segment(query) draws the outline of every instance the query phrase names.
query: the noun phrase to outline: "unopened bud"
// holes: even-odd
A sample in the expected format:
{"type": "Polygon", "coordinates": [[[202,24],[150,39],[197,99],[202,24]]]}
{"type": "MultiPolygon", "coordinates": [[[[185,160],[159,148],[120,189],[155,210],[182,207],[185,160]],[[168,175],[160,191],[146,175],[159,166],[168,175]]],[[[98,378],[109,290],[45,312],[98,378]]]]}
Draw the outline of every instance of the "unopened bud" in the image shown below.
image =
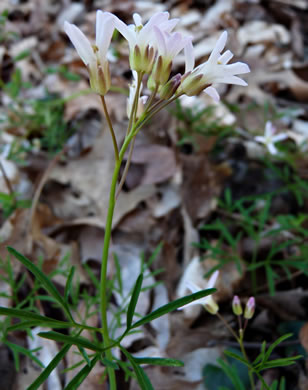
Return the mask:
{"type": "Polygon", "coordinates": [[[244,318],[249,320],[250,319],[253,317],[255,310],[255,298],[251,296],[247,302],[244,313],[244,318]]]}
{"type": "Polygon", "coordinates": [[[159,93],[160,98],[164,100],[167,100],[171,98],[175,93],[179,86],[181,82],[181,74],[178,74],[174,76],[163,86],[162,87],[159,93]]]}
{"type": "Polygon", "coordinates": [[[238,316],[242,315],[243,312],[240,300],[238,296],[236,295],[235,295],[232,302],[232,309],[234,314],[238,316]]]}

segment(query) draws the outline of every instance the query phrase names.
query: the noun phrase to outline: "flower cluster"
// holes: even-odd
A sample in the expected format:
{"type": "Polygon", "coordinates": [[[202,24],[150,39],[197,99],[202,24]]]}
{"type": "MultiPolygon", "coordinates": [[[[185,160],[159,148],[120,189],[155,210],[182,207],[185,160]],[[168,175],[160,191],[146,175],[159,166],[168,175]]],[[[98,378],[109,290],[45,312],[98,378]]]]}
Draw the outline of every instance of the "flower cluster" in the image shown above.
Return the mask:
{"type": "Polygon", "coordinates": [[[192,37],[173,31],[179,19],[169,19],[168,11],[154,14],[147,23],[143,25],[140,15],[136,14],[133,15],[134,24],[127,25],[112,13],[98,11],[96,23],[96,41],[93,46],[82,32],[75,25],[65,22],[64,29],[89,71],[91,88],[103,97],[111,87],[111,81],[107,57],[107,53],[115,28],[127,40],[129,47],[129,60],[131,69],[136,72],[135,79],[130,89],[130,95],[128,105],[129,115],[133,106],[141,114],[145,99],[139,104],[133,102],[140,96],[142,78],[147,75],[147,85],[154,94],[158,93],[161,100],[166,100],[183,95],[193,96],[203,91],[210,95],[215,101],[219,100],[219,94],[212,84],[219,83],[246,85],[246,82],[236,75],[249,73],[248,65],[240,62],[228,64],[233,55],[229,50],[223,52],[227,39],[227,31],[223,32],[216,44],[208,60],[196,67],[193,50],[192,37]],[[185,57],[185,73],[170,78],[173,60],[183,50],[185,57]]]}

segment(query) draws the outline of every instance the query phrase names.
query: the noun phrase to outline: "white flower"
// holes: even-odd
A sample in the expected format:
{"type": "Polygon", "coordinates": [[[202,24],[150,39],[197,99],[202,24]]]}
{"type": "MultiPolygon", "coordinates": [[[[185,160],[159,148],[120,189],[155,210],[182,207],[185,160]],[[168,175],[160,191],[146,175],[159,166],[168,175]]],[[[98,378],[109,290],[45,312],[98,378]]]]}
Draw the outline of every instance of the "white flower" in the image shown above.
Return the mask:
{"type": "Polygon", "coordinates": [[[171,32],[177,23],[178,19],[173,19],[169,20],[169,12],[161,12],[152,16],[147,23],[143,26],[140,15],[136,13],[132,16],[135,23],[127,26],[124,22],[117,18],[115,22],[116,27],[128,42],[130,50],[130,65],[133,70],[149,73],[151,72],[157,48],[157,39],[154,30],[154,25],[163,32],[171,32]]]}
{"type": "Polygon", "coordinates": [[[225,30],[221,35],[216,44],[208,60],[194,69],[194,59],[191,47],[188,46],[185,54],[186,60],[186,70],[187,74],[184,75],[181,87],[182,91],[188,96],[192,96],[197,94],[204,90],[208,94],[217,102],[219,99],[219,95],[215,88],[211,86],[214,83],[220,83],[235,84],[245,86],[248,84],[243,80],[235,75],[240,74],[251,72],[247,64],[240,62],[229,64],[228,63],[233,57],[232,51],[228,50],[221,54],[225,46],[228,35],[225,30]]]}
{"type": "MultiPolygon", "coordinates": [[[[129,87],[129,96],[127,100],[127,113],[128,117],[130,117],[135,97],[136,93],[138,76],[136,71],[133,71],[133,80],[129,87]]],[[[139,89],[138,104],[136,114],[136,119],[138,119],[141,115],[143,113],[146,102],[147,102],[148,96],[140,96],[143,87],[142,82],[139,89]]]]}
{"type": "Polygon", "coordinates": [[[255,139],[258,142],[262,143],[266,146],[270,153],[274,155],[278,153],[278,151],[274,144],[277,142],[284,140],[289,137],[287,136],[289,135],[282,133],[284,134],[279,134],[275,135],[276,129],[270,121],[267,121],[265,127],[264,136],[256,136],[255,139]]]}
{"type": "MultiPolygon", "coordinates": [[[[212,314],[216,314],[219,308],[217,304],[214,300],[211,295],[208,295],[208,296],[201,298],[190,303],[180,308],[183,309],[193,305],[201,305],[205,307],[207,311],[208,311],[212,314]]],[[[188,281],[186,284],[187,289],[188,289],[192,292],[190,293],[195,293],[202,290],[214,288],[215,285],[219,274],[219,271],[215,271],[211,276],[207,283],[205,288],[201,288],[194,283],[188,281]]]]}
{"type": "Polygon", "coordinates": [[[107,54],[115,26],[115,16],[107,12],[103,12],[99,10],[96,15],[96,44],[92,46],[88,39],[78,27],[65,21],[64,29],[85,65],[87,66],[89,71],[91,88],[96,92],[104,96],[108,91],[111,84],[107,54]]]}
{"type": "Polygon", "coordinates": [[[156,83],[163,85],[168,81],[171,71],[172,63],[173,59],[177,56],[180,51],[184,49],[188,45],[192,45],[192,37],[187,36],[187,38],[178,32],[174,32],[170,33],[162,30],[156,26],[153,27],[157,40],[157,56],[151,76],[156,83]]]}

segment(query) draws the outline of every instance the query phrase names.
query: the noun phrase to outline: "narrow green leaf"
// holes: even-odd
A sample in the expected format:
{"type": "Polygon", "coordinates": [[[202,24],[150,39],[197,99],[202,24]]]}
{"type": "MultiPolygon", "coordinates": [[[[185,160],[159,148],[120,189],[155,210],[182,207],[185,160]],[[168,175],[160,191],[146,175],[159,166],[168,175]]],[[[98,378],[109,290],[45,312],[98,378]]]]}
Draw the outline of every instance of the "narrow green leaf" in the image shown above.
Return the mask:
{"type": "Polygon", "coordinates": [[[272,343],[268,349],[265,354],[265,359],[264,357],[265,363],[268,360],[273,351],[279,344],[292,336],[292,333],[288,333],[280,337],[275,341],[272,343]]]}
{"type": "Polygon", "coordinates": [[[4,345],[5,344],[10,348],[18,353],[24,354],[25,355],[29,357],[39,366],[42,368],[45,368],[41,361],[34,355],[33,354],[34,351],[29,350],[19,345],[12,343],[8,341],[4,341],[4,345]]]}
{"type": "Polygon", "coordinates": [[[224,354],[227,356],[235,359],[239,361],[245,365],[245,366],[250,367],[249,361],[248,363],[243,357],[242,357],[235,353],[228,350],[226,350],[225,349],[224,354]]]}
{"type": "Polygon", "coordinates": [[[138,300],[139,295],[141,290],[143,279],[143,274],[140,274],[138,277],[134,287],[129,305],[127,311],[127,329],[130,329],[132,322],[135,310],[138,300]]]}
{"type": "Polygon", "coordinates": [[[126,349],[121,346],[120,347],[120,348],[123,353],[127,358],[131,364],[134,371],[136,375],[137,380],[140,386],[141,390],[154,390],[154,389],[148,377],[142,368],[136,363],[134,358],[126,349]]]}
{"type": "Polygon", "coordinates": [[[149,269],[152,264],[156,259],[163,246],[164,242],[162,242],[164,241],[160,242],[153,252],[150,257],[146,263],[146,267],[149,269]]]}
{"type": "Polygon", "coordinates": [[[233,384],[235,388],[236,389],[241,390],[245,390],[245,387],[242,382],[235,368],[229,365],[221,359],[218,359],[218,361],[222,369],[229,378],[233,384]]]}
{"type": "Polygon", "coordinates": [[[106,358],[101,358],[100,361],[105,365],[103,366],[109,367],[115,370],[118,370],[119,368],[118,364],[117,364],[114,362],[106,358]]]}
{"type": "Polygon", "coordinates": [[[290,358],[285,358],[270,360],[264,363],[264,364],[260,370],[269,369],[267,368],[282,367],[287,366],[295,364],[295,360],[297,360],[303,358],[303,356],[302,355],[298,355],[290,358]]]}
{"type": "Polygon", "coordinates": [[[74,326],[74,324],[72,323],[57,320],[44,316],[34,313],[19,309],[0,307],[0,315],[10,316],[16,318],[25,319],[32,322],[33,323],[38,324],[44,326],[42,323],[46,323],[51,324],[60,325],[65,328],[65,327],[74,326]]]}
{"type": "Polygon", "coordinates": [[[68,302],[68,299],[71,292],[73,278],[74,276],[75,268],[76,267],[72,266],[69,273],[66,283],[65,287],[64,296],[65,301],[68,302]]]}
{"type": "Polygon", "coordinates": [[[207,290],[202,290],[185,297],[180,298],[161,307],[149,314],[145,316],[140,320],[134,323],[131,327],[131,329],[136,328],[164,315],[194,301],[202,298],[209,295],[213,294],[217,289],[205,289],[207,290]]]}
{"type": "Polygon", "coordinates": [[[62,348],[54,358],[37,378],[27,389],[28,390],[37,390],[47,379],[53,370],[57,367],[60,362],[64,357],[68,351],[70,349],[71,345],[66,345],[62,347],[62,348]]]}
{"type": "Polygon", "coordinates": [[[135,362],[139,365],[142,364],[157,365],[162,366],[166,366],[183,367],[184,365],[185,364],[181,361],[176,359],[166,358],[156,358],[144,357],[138,358],[134,357],[135,362]]]}
{"type": "Polygon", "coordinates": [[[56,322],[47,322],[27,321],[22,321],[14,325],[8,327],[7,330],[10,332],[18,330],[24,330],[31,327],[38,326],[47,328],[60,329],[70,328],[74,326],[75,325],[68,322],[60,322],[62,321],[56,322]]]}
{"type": "Polygon", "coordinates": [[[8,246],[7,250],[28,269],[41,283],[43,288],[45,288],[48,293],[55,298],[60,305],[64,308],[66,312],[69,316],[70,320],[72,320],[72,316],[71,316],[67,305],[63,298],[55,286],[47,276],[36,266],[28,259],[13,248],[8,246]]]}
{"type": "Polygon", "coordinates": [[[89,365],[85,365],[78,373],[67,385],[64,389],[65,390],[76,390],[89,374],[97,362],[99,358],[99,355],[96,355],[91,361],[90,367],[89,365]]]}
{"type": "Polygon", "coordinates": [[[80,353],[83,357],[87,364],[90,366],[91,364],[89,357],[84,348],[80,346],[78,346],[78,349],[80,353]]]}
{"type": "Polygon", "coordinates": [[[41,337],[59,342],[62,342],[76,345],[78,347],[85,348],[98,352],[102,352],[105,350],[104,349],[82,337],[78,336],[73,336],[65,335],[61,333],[52,331],[48,332],[42,332],[37,334],[41,337]]]}

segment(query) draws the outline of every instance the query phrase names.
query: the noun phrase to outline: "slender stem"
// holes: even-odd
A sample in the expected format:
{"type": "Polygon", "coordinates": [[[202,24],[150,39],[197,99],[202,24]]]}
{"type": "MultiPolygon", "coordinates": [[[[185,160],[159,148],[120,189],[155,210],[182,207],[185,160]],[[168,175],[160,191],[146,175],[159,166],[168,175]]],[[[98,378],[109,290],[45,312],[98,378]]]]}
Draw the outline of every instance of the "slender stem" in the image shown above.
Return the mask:
{"type": "MultiPolygon", "coordinates": [[[[112,227],[112,222],[116,200],[115,198],[117,182],[121,164],[126,150],[133,137],[131,135],[126,138],[116,161],[111,183],[108,210],[106,221],[105,232],[102,256],[100,286],[100,303],[101,315],[103,338],[103,344],[104,348],[108,348],[105,353],[105,355],[108,360],[112,360],[112,354],[110,346],[112,345],[112,340],[110,340],[108,329],[107,314],[107,304],[108,306],[107,297],[107,269],[109,249],[112,227]]],[[[116,386],[115,373],[113,367],[107,367],[108,377],[109,375],[110,390],[116,390],[116,386]]]]}
{"type": "MultiPolygon", "coordinates": [[[[224,318],[224,317],[219,314],[219,312],[215,313],[218,317],[224,324],[239,344],[241,352],[242,352],[243,356],[247,362],[248,363],[250,362],[246,353],[246,351],[243,342],[244,333],[243,329],[240,329],[239,332],[239,337],[235,332],[230,326],[224,318]]],[[[253,375],[253,372],[250,367],[248,370],[250,382],[251,384],[251,390],[255,390],[255,387],[253,375]]]]}
{"type": "Polygon", "coordinates": [[[164,108],[179,97],[180,95],[176,95],[170,99],[159,106],[159,103],[161,103],[161,100],[156,103],[152,106],[150,111],[146,112],[141,116],[136,124],[134,134],[135,135],[138,133],[142,126],[143,126],[156,114],[161,110],[164,108]]]}
{"type": "MultiPolygon", "coordinates": [[[[104,241],[102,255],[100,286],[100,304],[103,340],[103,346],[106,348],[105,355],[108,360],[112,360],[111,346],[114,344],[109,335],[107,316],[107,308],[108,304],[107,299],[107,270],[109,250],[112,228],[112,223],[116,200],[116,187],[122,161],[125,153],[129,145],[143,125],[157,112],[176,98],[174,97],[157,109],[155,109],[143,114],[140,119],[136,122],[136,115],[139,96],[139,91],[143,74],[139,73],[138,77],[136,93],[134,100],[125,140],[119,153],[115,136],[103,95],[101,99],[105,114],[113,140],[116,160],[110,188],[108,211],[106,221],[104,241]]],[[[117,387],[114,369],[110,365],[107,369],[109,380],[110,390],[116,390],[117,387]]]]}
{"type": "Polygon", "coordinates": [[[136,137],[133,137],[130,147],[126,164],[119,184],[118,187],[116,195],[116,199],[117,199],[121,191],[127,176],[128,170],[130,165],[135,142],[136,137]]]}
{"type": "Polygon", "coordinates": [[[114,131],[109,114],[107,108],[104,96],[100,95],[103,108],[104,112],[108,125],[112,138],[114,149],[116,161],[120,160],[119,159],[119,153],[116,138],[114,131]]]}
{"type": "Polygon", "coordinates": [[[142,79],[144,74],[142,72],[138,72],[137,77],[137,86],[135,92],[135,94],[131,111],[128,125],[126,135],[127,136],[130,132],[133,126],[133,124],[136,118],[136,114],[138,106],[138,102],[139,98],[140,90],[142,79]]]}
{"type": "MultiPolygon", "coordinates": [[[[109,247],[111,236],[113,215],[114,211],[115,203],[115,193],[117,181],[118,176],[120,167],[120,162],[118,158],[115,165],[110,191],[108,211],[106,222],[104,241],[102,257],[101,271],[100,290],[100,295],[101,315],[103,335],[103,342],[104,348],[108,348],[111,343],[109,336],[108,328],[107,313],[107,304],[108,306],[107,297],[107,270],[109,247]]],[[[116,386],[115,373],[113,368],[109,366],[107,369],[110,385],[110,390],[115,390],[116,386]]],[[[112,360],[112,354],[111,349],[106,349],[105,355],[108,360],[112,360]]]]}
{"type": "MultiPolygon", "coordinates": [[[[240,330],[239,335],[240,336],[238,341],[239,341],[240,348],[243,355],[245,359],[248,363],[250,362],[247,355],[243,342],[244,332],[241,328],[240,330]]],[[[249,366],[248,371],[251,387],[252,390],[255,390],[255,385],[254,381],[253,372],[251,368],[249,366]]]]}
{"type": "Polygon", "coordinates": [[[159,86],[156,82],[156,84],[155,89],[153,91],[151,95],[146,104],[145,108],[145,112],[147,112],[149,109],[157,93],[159,86]]]}
{"type": "MultiPolygon", "coordinates": [[[[130,115],[129,122],[126,134],[126,136],[129,134],[135,123],[137,118],[136,116],[137,114],[138,106],[141,84],[143,76],[143,73],[138,73],[137,87],[135,93],[133,104],[130,115]]],[[[125,181],[131,161],[134,146],[135,142],[135,137],[134,137],[130,146],[128,157],[126,162],[122,176],[119,184],[118,187],[116,195],[116,199],[117,199],[121,191],[125,181]]],[[[156,94],[157,89],[155,89],[155,90],[152,94],[150,101],[152,101],[155,96],[156,95],[153,96],[154,92],[156,94]]]]}
{"type": "Polygon", "coordinates": [[[223,323],[232,335],[237,341],[238,343],[240,340],[238,336],[235,332],[227,322],[222,315],[219,314],[219,312],[216,313],[217,316],[223,323]]]}

